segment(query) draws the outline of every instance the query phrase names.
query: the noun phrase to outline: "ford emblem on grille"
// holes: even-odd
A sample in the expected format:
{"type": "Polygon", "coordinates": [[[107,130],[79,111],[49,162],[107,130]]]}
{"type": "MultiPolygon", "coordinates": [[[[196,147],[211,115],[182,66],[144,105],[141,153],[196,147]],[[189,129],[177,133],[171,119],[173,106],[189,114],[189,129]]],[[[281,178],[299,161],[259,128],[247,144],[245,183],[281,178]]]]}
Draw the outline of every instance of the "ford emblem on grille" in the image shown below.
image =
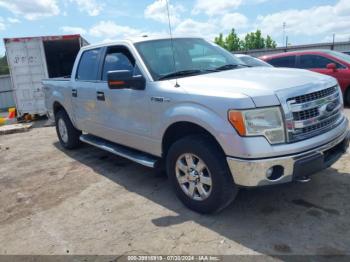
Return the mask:
{"type": "Polygon", "coordinates": [[[337,106],[337,103],[335,102],[331,102],[333,103],[329,103],[326,107],[326,111],[330,113],[334,111],[334,110],[337,106]]]}
{"type": "Polygon", "coordinates": [[[333,102],[324,105],[319,108],[320,118],[323,119],[328,117],[333,114],[333,113],[337,106],[338,105],[337,102],[333,101],[333,102]]]}

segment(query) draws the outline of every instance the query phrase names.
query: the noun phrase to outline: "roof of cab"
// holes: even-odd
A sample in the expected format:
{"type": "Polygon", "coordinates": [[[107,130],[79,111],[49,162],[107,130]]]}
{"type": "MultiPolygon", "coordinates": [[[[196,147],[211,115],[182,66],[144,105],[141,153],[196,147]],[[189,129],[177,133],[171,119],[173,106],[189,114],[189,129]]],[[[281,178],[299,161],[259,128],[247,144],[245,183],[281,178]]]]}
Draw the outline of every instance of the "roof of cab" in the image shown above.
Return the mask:
{"type": "MultiPolygon", "coordinates": [[[[145,35],[145,36],[129,38],[126,38],[122,40],[109,42],[107,43],[103,43],[95,44],[83,47],[82,50],[94,49],[95,48],[110,46],[114,45],[125,44],[133,44],[143,42],[159,40],[165,40],[170,39],[172,38],[168,35],[158,36],[149,36],[145,35]]],[[[180,39],[187,38],[198,39],[202,39],[201,37],[181,36],[175,36],[171,39],[180,39]]]]}

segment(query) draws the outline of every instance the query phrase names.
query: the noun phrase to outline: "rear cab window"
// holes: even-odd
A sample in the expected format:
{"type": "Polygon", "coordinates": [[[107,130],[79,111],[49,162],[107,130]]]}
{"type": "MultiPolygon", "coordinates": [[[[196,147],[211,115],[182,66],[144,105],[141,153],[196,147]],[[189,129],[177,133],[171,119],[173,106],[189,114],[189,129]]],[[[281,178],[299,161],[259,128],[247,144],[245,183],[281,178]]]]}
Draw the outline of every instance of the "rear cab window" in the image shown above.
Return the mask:
{"type": "Polygon", "coordinates": [[[285,56],[281,57],[273,58],[267,61],[270,63],[270,64],[276,67],[284,67],[295,68],[296,66],[296,56],[294,55],[292,56],[285,56]]]}
{"type": "Polygon", "coordinates": [[[96,81],[98,77],[99,64],[100,60],[101,48],[97,48],[99,49],[95,49],[84,51],[81,57],[77,71],[76,76],[76,80],[81,81],[96,81]]]}

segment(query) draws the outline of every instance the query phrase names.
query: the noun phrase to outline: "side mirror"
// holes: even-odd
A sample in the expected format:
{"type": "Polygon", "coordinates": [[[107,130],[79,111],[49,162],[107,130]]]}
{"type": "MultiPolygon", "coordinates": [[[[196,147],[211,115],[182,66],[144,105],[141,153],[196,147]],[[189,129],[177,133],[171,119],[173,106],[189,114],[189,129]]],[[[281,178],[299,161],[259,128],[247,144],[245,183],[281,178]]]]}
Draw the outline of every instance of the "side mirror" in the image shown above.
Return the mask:
{"type": "Polygon", "coordinates": [[[144,77],[141,75],[134,76],[132,71],[128,70],[119,70],[117,71],[110,71],[107,73],[108,79],[108,85],[110,89],[127,89],[144,90],[146,85],[146,81],[144,77]]]}
{"type": "Polygon", "coordinates": [[[327,67],[326,65],[327,69],[334,71],[334,72],[337,71],[337,67],[335,63],[329,63],[328,65],[327,63],[327,67]]]}

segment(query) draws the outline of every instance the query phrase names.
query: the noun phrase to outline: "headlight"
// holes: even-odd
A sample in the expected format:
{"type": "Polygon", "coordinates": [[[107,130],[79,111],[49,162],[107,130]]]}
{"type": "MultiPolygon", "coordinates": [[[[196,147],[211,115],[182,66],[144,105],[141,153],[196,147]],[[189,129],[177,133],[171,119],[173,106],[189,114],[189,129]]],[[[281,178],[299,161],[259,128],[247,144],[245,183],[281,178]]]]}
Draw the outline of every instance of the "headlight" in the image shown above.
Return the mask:
{"type": "Polygon", "coordinates": [[[240,111],[234,110],[229,111],[229,121],[241,136],[264,136],[272,144],[285,143],[285,133],[282,115],[279,107],[273,107],[271,108],[266,108],[240,111]]]}

